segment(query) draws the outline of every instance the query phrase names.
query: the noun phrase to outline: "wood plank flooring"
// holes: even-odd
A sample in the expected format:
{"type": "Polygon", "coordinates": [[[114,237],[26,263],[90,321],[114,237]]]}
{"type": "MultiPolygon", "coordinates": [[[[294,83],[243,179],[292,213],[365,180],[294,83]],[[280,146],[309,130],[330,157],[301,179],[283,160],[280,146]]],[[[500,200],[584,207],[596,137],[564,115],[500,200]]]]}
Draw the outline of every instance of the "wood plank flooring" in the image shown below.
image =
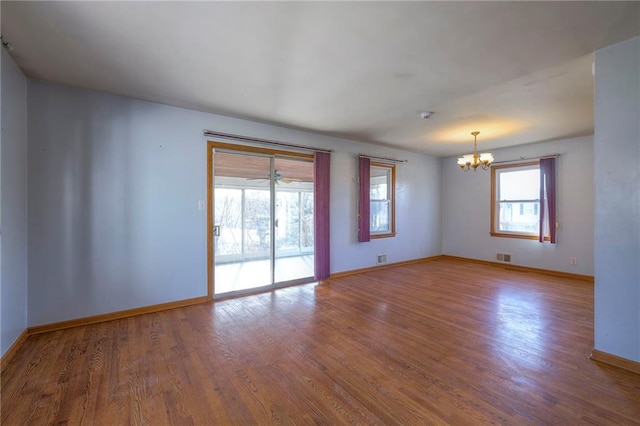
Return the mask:
{"type": "Polygon", "coordinates": [[[2,373],[1,418],[2,425],[43,424],[97,425],[326,424],[515,424],[602,424],[640,424],[640,376],[588,360],[593,344],[593,285],[580,281],[450,260],[437,260],[336,279],[322,284],[310,284],[247,297],[209,303],[30,337],[2,373]]]}

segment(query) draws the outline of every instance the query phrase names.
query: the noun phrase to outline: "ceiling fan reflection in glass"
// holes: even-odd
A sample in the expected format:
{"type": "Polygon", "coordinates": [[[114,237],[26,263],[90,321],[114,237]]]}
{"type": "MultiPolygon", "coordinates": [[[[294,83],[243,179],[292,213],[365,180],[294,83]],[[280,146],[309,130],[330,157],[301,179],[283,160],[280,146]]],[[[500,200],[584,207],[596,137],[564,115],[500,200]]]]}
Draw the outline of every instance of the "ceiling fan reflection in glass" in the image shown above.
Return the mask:
{"type": "MultiPolygon", "coordinates": [[[[285,183],[295,183],[302,182],[302,179],[295,178],[291,178],[283,177],[280,171],[276,170],[274,170],[273,179],[274,180],[276,184],[285,183]]],[[[269,181],[271,176],[267,176],[265,177],[251,178],[247,178],[247,180],[260,180],[269,181]]]]}

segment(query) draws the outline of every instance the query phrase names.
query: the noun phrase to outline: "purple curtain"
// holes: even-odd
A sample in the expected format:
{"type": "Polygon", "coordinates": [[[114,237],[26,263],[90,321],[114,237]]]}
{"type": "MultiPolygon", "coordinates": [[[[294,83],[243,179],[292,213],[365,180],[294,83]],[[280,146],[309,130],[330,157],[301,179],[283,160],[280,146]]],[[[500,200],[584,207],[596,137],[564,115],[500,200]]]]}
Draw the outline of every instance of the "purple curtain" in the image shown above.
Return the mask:
{"type": "Polygon", "coordinates": [[[545,234],[545,227],[549,232],[549,237],[552,244],[556,244],[556,194],[555,171],[555,158],[544,158],[540,160],[540,213],[539,236],[539,241],[543,243],[545,234]]]}
{"type": "Polygon", "coordinates": [[[370,241],[370,159],[365,157],[359,157],[359,186],[358,209],[358,242],[366,242],[370,241]]]}
{"type": "Polygon", "coordinates": [[[321,280],[328,279],[330,275],[330,153],[324,152],[315,152],[314,157],[314,238],[315,280],[321,280]]]}

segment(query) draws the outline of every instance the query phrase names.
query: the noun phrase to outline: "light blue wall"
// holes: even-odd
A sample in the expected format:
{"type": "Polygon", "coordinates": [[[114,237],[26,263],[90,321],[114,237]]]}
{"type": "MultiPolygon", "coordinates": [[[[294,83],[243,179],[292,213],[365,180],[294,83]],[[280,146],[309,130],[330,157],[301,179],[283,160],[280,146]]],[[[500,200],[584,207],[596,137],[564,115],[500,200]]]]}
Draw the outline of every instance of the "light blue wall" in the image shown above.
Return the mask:
{"type": "Polygon", "coordinates": [[[456,157],[444,158],[442,166],[443,196],[442,207],[443,229],[443,254],[492,261],[496,261],[497,252],[512,254],[512,264],[585,275],[593,275],[593,136],[579,137],[493,150],[496,161],[516,160],[522,157],[529,158],[559,153],[556,163],[557,197],[557,219],[558,225],[557,244],[543,243],[533,240],[494,237],[490,235],[491,217],[490,213],[491,171],[462,172],[456,163],[456,157]],[[569,264],[572,256],[578,260],[576,265],[569,264]]]}
{"type": "Polygon", "coordinates": [[[206,200],[206,143],[201,130],[208,129],[310,146],[333,149],[331,168],[331,269],[333,273],[376,265],[376,254],[387,254],[389,263],[441,254],[440,216],[440,164],[436,158],[258,123],[188,110],[38,81],[30,80],[28,93],[29,151],[29,326],[201,296],[205,295],[207,286],[206,231],[206,213],[198,210],[198,200],[206,200]],[[409,159],[397,168],[397,237],[360,244],[356,243],[356,157],[360,153],[409,159]]]}
{"type": "Polygon", "coordinates": [[[640,361],[640,37],[596,51],[595,147],[595,346],[598,350],[636,361],[640,361]]]}
{"type": "Polygon", "coordinates": [[[27,83],[25,77],[4,49],[1,49],[1,118],[2,128],[0,158],[0,225],[1,229],[0,244],[0,298],[1,302],[0,335],[0,354],[4,355],[27,326],[27,123],[26,119],[27,107],[27,83]]]}

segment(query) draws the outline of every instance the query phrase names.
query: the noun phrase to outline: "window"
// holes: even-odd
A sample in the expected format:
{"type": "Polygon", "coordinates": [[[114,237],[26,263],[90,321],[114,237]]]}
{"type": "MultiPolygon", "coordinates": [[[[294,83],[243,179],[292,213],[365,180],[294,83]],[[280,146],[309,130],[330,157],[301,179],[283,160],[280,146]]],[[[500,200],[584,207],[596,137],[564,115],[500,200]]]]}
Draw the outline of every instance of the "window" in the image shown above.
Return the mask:
{"type": "MultiPolygon", "coordinates": [[[[539,239],[540,225],[540,165],[538,161],[510,165],[492,166],[492,217],[491,236],[533,239],[539,239]]],[[[548,226],[544,229],[544,239],[549,240],[548,226]]]]}
{"type": "Polygon", "coordinates": [[[395,168],[394,164],[376,163],[372,162],[370,166],[370,232],[372,238],[389,237],[395,235],[394,212],[394,199],[393,199],[395,183],[395,168]]]}
{"type": "Polygon", "coordinates": [[[358,242],[367,242],[374,238],[383,238],[395,236],[395,164],[371,161],[368,157],[361,156],[359,160],[359,186],[358,209],[358,242]]]}

